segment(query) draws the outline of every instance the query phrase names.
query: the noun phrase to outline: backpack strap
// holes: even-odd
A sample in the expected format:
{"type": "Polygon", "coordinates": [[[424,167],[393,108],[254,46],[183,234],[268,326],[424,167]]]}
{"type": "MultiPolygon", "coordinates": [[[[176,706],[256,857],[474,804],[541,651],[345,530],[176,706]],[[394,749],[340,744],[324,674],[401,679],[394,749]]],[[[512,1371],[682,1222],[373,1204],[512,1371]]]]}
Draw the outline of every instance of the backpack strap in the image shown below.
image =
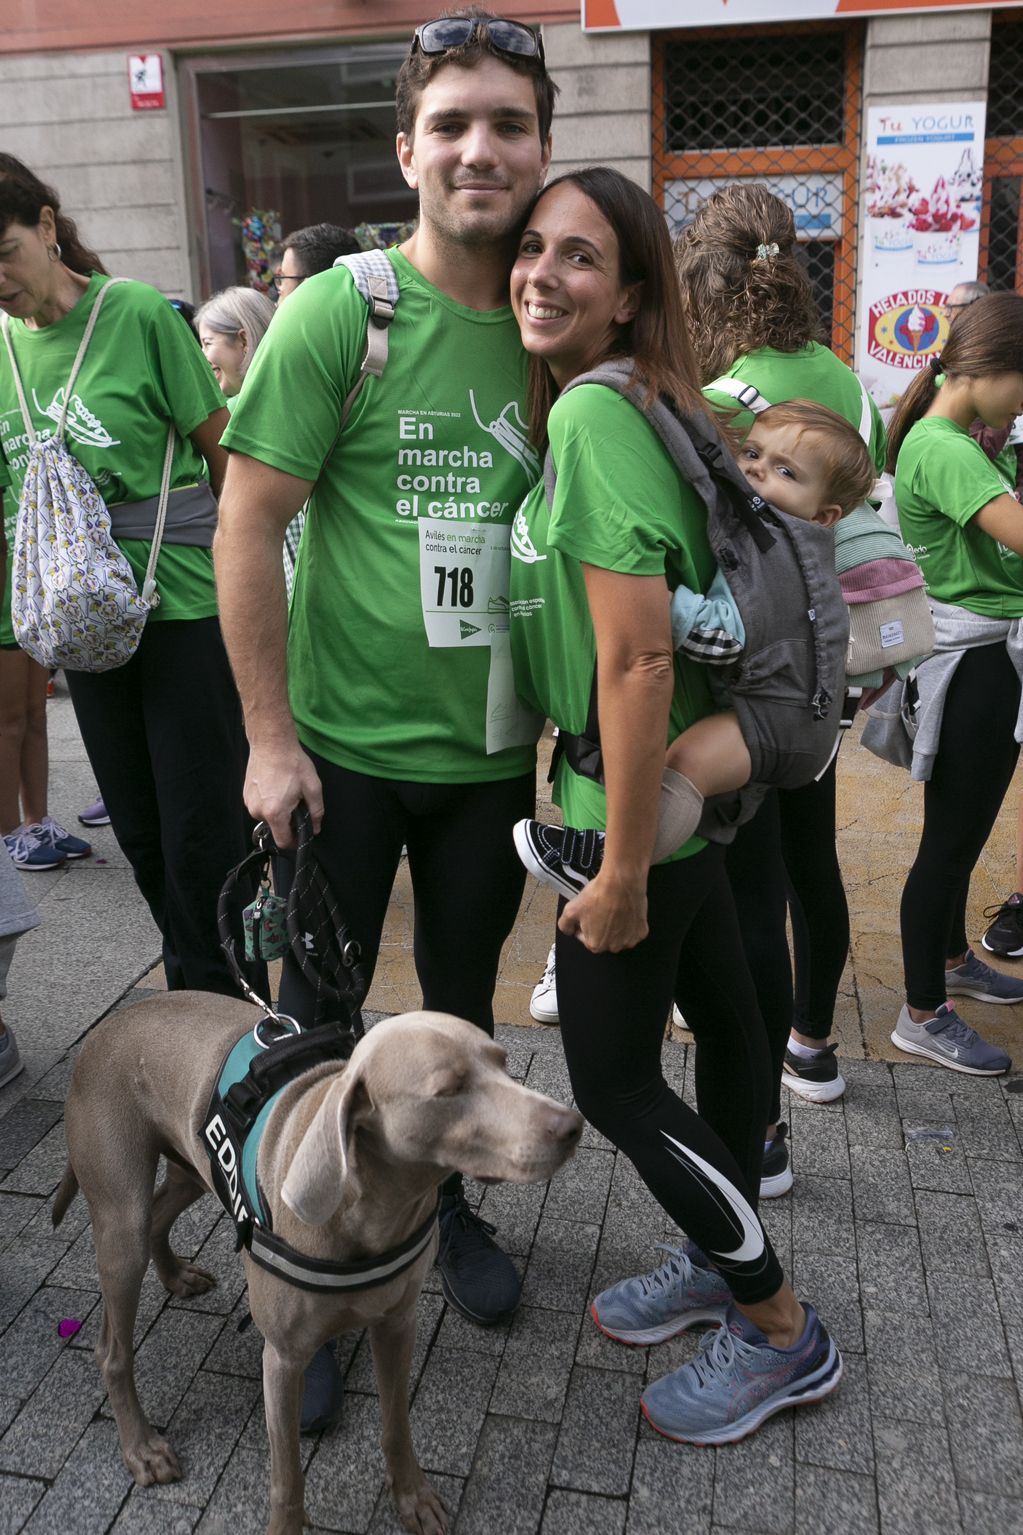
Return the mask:
{"type": "Polygon", "coordinates": [[[388,355],[388,328],[393,319],[400,295],[398,280],[392,265],[382,250],[369,250],[338,257],[333,265],[346,267],[350,271],[355,285],[369,309],[369,322],[367,326],[366,347],[358,376],[343,404],[341,426],[345,425],[358,395],[369,376],[381,377],[388,355]]]}
{"type": "Polygon", "coordinates": [[[169,492],[176,435],[175,427],[172,421],[169,427],[159,497],[149,558],[140,596],[153,607],[159,606],[160,597],[156,590],[155,571],[163,537],[169,498],[169,492]]]}
{"type": "MultiPolygon", "coordinates": [[[[66,428],[66,419],[72,391],[97,322],[104,298],[111,286],[128,281],[123,278],[111,278],[98,290],[64,393],[64,401],[55,436],[58,441],[63,441],[66,428]]],[[[37,438],[28,409],[27,403],[11,340],[9,315],[4,314],[0,319],[11,365],[28,442],[30,448],[34,446],[37,438]]]]}
{"type": "MultiPolygon", "coordinates": [[[[761,413],[772,404],[751,384],[730,376],[721,376],[704,388],[725,394],[736,400],[739,405],[755,414],[761,413]]],[[[873,431],[873,415],[870,396],[861,379],[855,376],[861,393],[861,413],[857,432],[870,450],[873,431]]]]}

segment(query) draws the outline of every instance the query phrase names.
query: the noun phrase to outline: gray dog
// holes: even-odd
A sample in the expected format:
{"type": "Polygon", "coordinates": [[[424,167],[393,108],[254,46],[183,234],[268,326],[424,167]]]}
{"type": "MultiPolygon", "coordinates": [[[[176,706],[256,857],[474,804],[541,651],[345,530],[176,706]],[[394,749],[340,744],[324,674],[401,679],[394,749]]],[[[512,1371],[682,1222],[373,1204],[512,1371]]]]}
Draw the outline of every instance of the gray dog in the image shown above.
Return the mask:
{"type": "MultiPolygon", "coordinates": [[[[439,1184],[453,1169],[485,1182],[546,1182],[573,1153],[582,1131],[578,1113],[514,1082],[505,1074],[503,1050],[476,1027],[448,1015],[418,1011],[381,1022],[359,1043],[347,1065],[327,1063],[303,1073],[276,1101],[259,1147],[258,1175],[275,1234],[312,1259],[352,1263],[395,1248],[429,1218],[439,1184]]],[[[213,1276],[173,1253],[169,1239],[176,1216],[210,1189],[209,1165],[200,1135],[215,1076],[230,1047],[252,1027],[256,1011],[247,1003],[204,993],[176,992],[115,1014],[89,1035],[76,1064],[65,1110],[69,1160],[52,1214],[58,1225],[79,1186],[89,1204],[104,1305],[103,1324],[96,1352],[115,1416],[124,1460],[140,1486],[179,1479],[174,1451],[145,1419],[134,1384],[133,1331],[142,1280],[151,1257],[167,1291],[179,1296],[203,1293],[215,1283],[213,1276]],[[167,1177],[153,1196],[159,1156],[167,1158],[167,1177]]],[[[416,1300],[436,1250],[436,1234],[415,1262],[394,1279],[350,1294],[319,1294],[300,1289],[245,1257],[251,1315],[265,1338],[263,1380],[271,1459],[270,1535],[298,1535],[304,1520],[299,1420],[303,1372],[317,1349],[343,1331],[368,1327],[382,1412],[382,1441],[390,1485],[402,1524],[419,1535],[443,1535],[446,1511],[415,1458],[408,1419],[408,1381],[414,1341],[416,1300]]]]}

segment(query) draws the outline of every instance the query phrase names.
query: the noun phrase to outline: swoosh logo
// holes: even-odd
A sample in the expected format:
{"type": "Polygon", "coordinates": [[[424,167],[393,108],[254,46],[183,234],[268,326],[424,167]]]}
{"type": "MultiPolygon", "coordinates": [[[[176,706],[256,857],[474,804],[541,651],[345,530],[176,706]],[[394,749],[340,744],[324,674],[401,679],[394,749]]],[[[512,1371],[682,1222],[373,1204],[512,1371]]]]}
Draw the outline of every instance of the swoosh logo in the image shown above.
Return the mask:
{"type": "Polygon", "coordinates": [[[750,1262],[765,1255],[766,1247],[763,1231],[755,1214],[739,1190],[718,1170],[666,1132],[661,1131],[674,1150],[669,1152],[680,1164],[704,1182],[715,1196],[719,1193],[723,1195],[729,1210],[741,1229],[743,1239],[739,1247],[730,1252],[713,1252],[713,1256],[723,1261],[737,1265],[750,1262]]]}

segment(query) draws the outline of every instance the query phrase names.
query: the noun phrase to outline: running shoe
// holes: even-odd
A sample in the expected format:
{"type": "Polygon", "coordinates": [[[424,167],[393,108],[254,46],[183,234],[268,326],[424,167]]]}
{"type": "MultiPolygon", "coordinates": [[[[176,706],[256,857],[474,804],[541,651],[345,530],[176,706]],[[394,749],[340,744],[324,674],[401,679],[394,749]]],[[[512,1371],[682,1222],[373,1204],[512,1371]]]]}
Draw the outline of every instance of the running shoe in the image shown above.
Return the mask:
{"type": "Polygon", "coordinates": [[[1002,904],[988,908],[984,913],[985,918],[994,918],[980,940],[987,951],[1005,957],[1017,958],[1023,955],[1023,893],[1015,892],[1002,904]]]}
{"type": "Polygon", "coordinates": [[[705,1335],[696,1359],[650,1385],[641,1398],[642,1413],[657,1432],[675,1441],[706,1445],[737,1442],[752,1433],[769,1417],[791,1406],[805,1405],[822,1399],[836,1388],[842,1376],[842,1357],[811,1306],[804,1304],[805,1326],[801,1338],[789,1348],[775,1348],[757,1327],[732,1306],[720,1328],[705,1335]]]}
{"type": "Polygon", "coordinates": [[[57,850],[46,840],[37,835],[38,828],[23,826],[12,833],[4,835],[4,841],[12,860],[21,872],[41,872],[58,868],[66,862],[66,854],[57,850]]]}
{"type": "Polygon", "coordinates": [[[946,1002],[939,1006],[933,1019],[918,1023],[911,1019],[907,1005],[902,1007],[891,1041],[903,1051],[925,1057],[952,1070],[974,1075],[1000,1075],[1011,1067],[1011,1059],[1006,1053],[987,1043],[955,1012],[950,1003],[946,1002]]]}
{"type": "Polygon", "coordinates": [[[14,1034],[10,1027],[6,1026],[0,1037],[0,1088],[4,1087],[18,1075],[24,1068],[14,1034]]]}
{"type": "Polygon", "coordinates": [[[85,808],[77,817],[80,823],[88,827],[97,827],[109,825],[110,821],[103,798],[99,797],[95,802],[85,808]]]}
{"type": "Polygon", "coordinates": [[[1023,1001],[1023,978],[1003,975],[977,958],[972,948],[967,948],[965,961],[962,965],[945,971],[945,984],[948,997],[962,995],[992,1004],[1015,1004],[1023,1001]]]}
{"type": "Polygon", "coordinates": [[[591,1304],[590,1314],[599,1330],[613,1340],[635,1346],[660,1343],[695,1325],[722,1321],[731,1302],[731,1291],[718,1273],[693,1261],[696,1256],[706,1265],[705,1255],[692,1245],[685,1249],[658,1243],[657,1248],[668,1255],[665,1261],[651,1273],[622,1280],[599,1294],[591,1304]]]}
{"type": "Polygon", "coordinates": [[[789,1192],[793,1184],[793,1176],[789,1162],[789,1157],[786,1141],[788,1126],[785,1122],[777,1124],[774,1138],[765,1144],[760,1187],[760,1198],[765,1199],[777,1198],[789,1192]]]}
{"type": "Polygon", "coordinates": [[[538,1022],[548,1025],[557,1025],[559,1021],[556,981],[555,945],[551,945],[542,978],[533,989],[529,1007],[530,1014],[538,1022]]]}
{"type": "Polygon", "coordinates": [[[48,844],[54,851],[62,853],[66,859],[72,861],[88,857],[93,851],[90,843],[71,834],[51,816],[45,816],[41,822],[27,828],[40,840],[48,844]]]}
{"type": "Polygon", "coordinates": [[[442,1291],[446,1300],[465,1317],[483,1326],[494,1325],[508,1318],[519,1304],[521,1281],[512,1261],[493,1240],[496,1228],[473,1212],[460,1189],[457,1194],[443,1195],[440,1202],[439,1221],[440,1238],[436,1265],[440,1271],[442,1291]]]}
{"type": "Polygon", "coordinates": [[[517,852],[526,869],[541,882],[553,888],[568,900],[573,899],[599,871],[603,859],[604,833],[596,830],[579,830],[542,823],[532,820],[521,820],[514,826],[513,833],[517,852]]]}
{"type": "Polygon", "coordinates": [[[839,1071],[836,1059],[837,1044],[831,1044],[807,1056],[799,1055],[788,1049],[783,1063],[782,1083],[799,1096],[809,1101],[818,1103],[835,1101],[843,1095],[846,1084],[839,1071]]]}

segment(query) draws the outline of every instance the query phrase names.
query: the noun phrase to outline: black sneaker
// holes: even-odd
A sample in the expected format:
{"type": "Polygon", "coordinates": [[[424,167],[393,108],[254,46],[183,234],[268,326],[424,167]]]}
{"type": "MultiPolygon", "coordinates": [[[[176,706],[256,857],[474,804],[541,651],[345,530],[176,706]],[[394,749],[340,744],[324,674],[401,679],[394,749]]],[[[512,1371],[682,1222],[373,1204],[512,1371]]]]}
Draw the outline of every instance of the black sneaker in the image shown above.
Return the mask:
{"type": "Polygon", "coordinates": [[[340,1417],[344,1391],[344,1380],[337,1363],[335,1343],[329,1342],[321,1347],[313,1356],[303,1378],[303,1395],[300,1420],[300,1434],[307,1435],[318,1433],[334,1426],[340,1417]]]}
{"type": "Polygon", "coordinates": [[[786,1051],[782,1075],[782,1083],[799,1096],[811,1102],[831,1102],[841,1097],[845,1090],[845,1082],[839,1071],[835,1057],[838,1044],[831,1044],[808,1057],[799,1055],[790,1050],[786,1051]]]}
{"type": "Polygon", "coordinates": [[[439,1215],[440,1239],[437,1260],[444,1297],[455,1309],[470,1320],[484,1326],[494,1325],[505,1320],[514,1312],[520,1299],[521,1282],[513,1263],[492,1239],[496,1228],[473,1212],[462,1193],[442,1196],[439,1215]]]}
{"type": "Polygon", "coordinates": [[[785,1143],[788,1129],[787,1124],[779,1123],[776,1127],[775,1138],[766,1146],[763,1161],[760,1188],[760,1198],[769,1199],[782,1196],[791,1189],[793,1182],[793,1175],[790,1167],[787,1147],[785,1143]]]}
{"type": "Polygon", "coordinates": [[[532,820],[523,820],[514,825],[513,834],[518,856],[528,871],[571,901],[599,871],[603,860],[604,832],[590,829],[581,830],[542,823],[532,820]]]}
{"type": "Polygon", "coordinates": [[[1023,893],[1015,892],[1001,905],[988,908],[984,913],[985,918],[994,918],[981,939],[982,946],[988,951],[1001,956],[1015,958],[1023,955],[1023,893]]]}

